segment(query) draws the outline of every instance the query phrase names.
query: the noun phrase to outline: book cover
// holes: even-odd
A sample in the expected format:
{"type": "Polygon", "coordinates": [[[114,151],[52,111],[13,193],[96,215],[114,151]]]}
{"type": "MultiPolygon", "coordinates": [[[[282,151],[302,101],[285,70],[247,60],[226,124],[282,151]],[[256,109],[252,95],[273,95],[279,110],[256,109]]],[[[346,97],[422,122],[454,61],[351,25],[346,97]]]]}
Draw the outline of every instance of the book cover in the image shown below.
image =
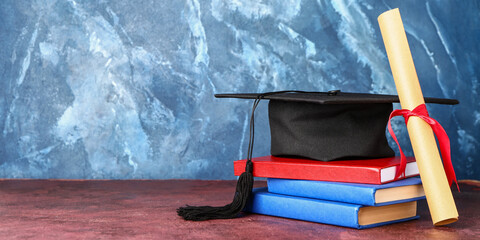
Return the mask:
{"type": "Polygon", "coordinates": [[[345,183],[341,182],[314,181],[308,180],[279,179],[271,178],[267,179],[268,191],[272,193],[311,198],[349,203],[371,206],[380,206],[423,199],[425,199],[425,195],[420,178],[413,177],[380,185],[376,184],[345,183]]]}
{"type": "MultiPolygon", "coordinates": [[[[377,184],[381,184],[394,181],[395,172],[400,162],[400,157],[381,158],[377,159],[351,160],[340,160],[327,162],[305,159],[286,158],[271,156],[252,158],[253,166],[253,174],[255,177],[278,178],[308,180],[358,183],[377,184]]],[[[405,173],[407,177],[415,176],[419,174],[416,162],[413,157],[408,157],[405,173]]],[[[234,162],[234,174],[237,176],[244,172],[246,160],[238,160],[234,162]]]]}
{"type": "Polygon", "coordinates": [[[266,188],[258,188],[253,190],[253,193],[244,211],[260,214],[294,219],[327,224],[353,228],[361,229],[374,227],[418,218],[416,211],[417,204],[416,201],[389,205],[377,207],[365,206],[360,205],[298,197],[269,193],[266,188]]]}

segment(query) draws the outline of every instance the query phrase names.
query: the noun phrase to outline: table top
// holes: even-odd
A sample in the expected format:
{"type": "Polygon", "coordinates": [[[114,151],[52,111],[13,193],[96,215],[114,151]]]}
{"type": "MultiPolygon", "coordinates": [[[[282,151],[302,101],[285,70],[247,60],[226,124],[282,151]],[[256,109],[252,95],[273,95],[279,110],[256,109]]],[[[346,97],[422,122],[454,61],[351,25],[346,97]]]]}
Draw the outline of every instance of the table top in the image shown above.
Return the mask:
{"type": "MultiPolygon", "coordinates": [[[[37,239],[161,239],[302,239],[480,239],[480,184],[475,181],[461,181],[460,186],[462,192],[453,192],[460,217],[458,222],[445,226],[433,227],[425,199],[420,201],[417,208],[421,219],[374,228],[360,230],[275,217],[252,214],[245,214],[240,218],[199,222],[186,221],[176,215],[176,208],[183,205],[209,205],[218,206],[228,204],[232,199],[236,181],[165,180],[0,180],[0,236],[4,239],[32,238],[37,239]]],[[[265,181],[256,181],[255,187],[267,186],[265,181]]]]}

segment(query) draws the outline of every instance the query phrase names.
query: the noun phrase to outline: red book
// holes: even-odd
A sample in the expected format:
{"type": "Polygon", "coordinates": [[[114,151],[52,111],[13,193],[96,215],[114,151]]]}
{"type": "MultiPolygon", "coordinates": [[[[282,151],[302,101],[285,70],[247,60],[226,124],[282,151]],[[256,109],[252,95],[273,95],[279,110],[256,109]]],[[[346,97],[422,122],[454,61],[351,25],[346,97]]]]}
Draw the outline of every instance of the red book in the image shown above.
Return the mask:
{"type": "MultiPolygon", "coordinates": [[[[394,181],[395,172],[400,163],[400,157],[360,160],[343,160],[326,162],[306,159],[285,158],[270,156],[252,158],[253,166],[253,175],[257,177],[295,179],[308,180],[342,182],[376,184],[382,184],[394,181]]],[[[414,157],[407,157],[407,163],[405,173],[407,177],[415,176],[419,174],[416,162],[414,157]]],[[[238,160],[234,162],[234,172],[237,177],[244,172],[245,168],[246,160],[238,160]]]]}

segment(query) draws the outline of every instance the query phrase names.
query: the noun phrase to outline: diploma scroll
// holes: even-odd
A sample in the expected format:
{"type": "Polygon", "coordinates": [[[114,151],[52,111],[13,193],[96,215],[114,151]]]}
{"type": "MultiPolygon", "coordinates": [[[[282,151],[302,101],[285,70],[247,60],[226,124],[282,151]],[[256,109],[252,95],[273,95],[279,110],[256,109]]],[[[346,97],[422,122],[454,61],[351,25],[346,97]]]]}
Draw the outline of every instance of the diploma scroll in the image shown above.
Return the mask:
{"type": "MultiPolygon", "coordinates": [[[[442,163],[433,132],[429,125],[417,117],[411,117],[408,122],[407,127],[410,138],[425,192],[433,223],[436,226],[448,224],[458,220],[458,214],[442,163]]],[[[412,110],[418,106],[424,104],[424,100],[405,33],[399,10],[395,9],[382,13],[378,18],[378,20],[391,68],[397,90],[402,108],[412,110]]]]}

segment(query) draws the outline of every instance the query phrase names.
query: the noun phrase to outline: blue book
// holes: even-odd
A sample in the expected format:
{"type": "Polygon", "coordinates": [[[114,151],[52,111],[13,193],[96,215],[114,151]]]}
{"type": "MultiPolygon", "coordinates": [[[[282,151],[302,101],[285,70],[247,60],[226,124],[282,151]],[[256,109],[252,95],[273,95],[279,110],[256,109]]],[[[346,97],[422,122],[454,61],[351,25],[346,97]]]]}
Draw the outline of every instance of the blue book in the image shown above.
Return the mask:
{"type": "Polygon", "coordinates": [[[294,219],[321,223],[360,229],[369,228],[399,222],[401,222],[418,218],[417,213],[417,202],[415,201],[395,204],[375,207],[373,206],[367,206],[307,198],[276,194],[268,192],[266,188],[255,188],[244,211],[260,214],[294,219]]]}
{"type": "Polygon", "coordinates": [[[267,178],[268,191],[273,193],[311,198],[350,203],[371,206],[379,206],[418,200],[425,199],[425,195],[420,178],[409,178],[381,185],[371,184],[346,183],[340,182],[313,181],[303,180],[281,179],[267,178]]]}

